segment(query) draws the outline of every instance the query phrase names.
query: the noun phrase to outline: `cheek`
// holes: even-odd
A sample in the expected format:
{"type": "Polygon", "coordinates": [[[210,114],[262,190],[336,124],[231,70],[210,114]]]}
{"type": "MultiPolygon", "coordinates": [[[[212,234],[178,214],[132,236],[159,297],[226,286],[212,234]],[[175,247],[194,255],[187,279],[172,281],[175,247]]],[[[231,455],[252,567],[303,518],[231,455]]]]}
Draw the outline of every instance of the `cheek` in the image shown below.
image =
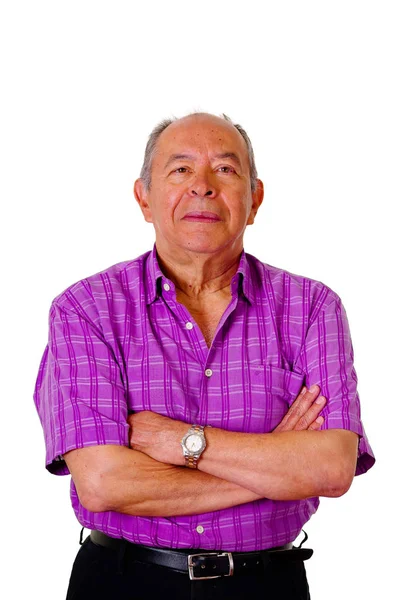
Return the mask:
{"type": "Polygon", "coordinates": [[[176,187],[172,188],[169,186],[159,191],[158,199],[157,203],[160,211],[165,212],[171,212],[179,203],[182,196],[184,192],[176,187]]]}
{"type": "Polygon", "coordinates": [[[249,206],[245,205],[243,201],[236,203],[231,209],[231,217],[234,223],[241,226],[247,223],[251,211],[249,206]]]}
{"type": "Polygon", "coordinates": [[[169,225],[173,221],[175,217],[178,204],[177,200],[170,196],[164,196],[163,198],[158,200],[158,202],[153,205],[152,214],[152,220],[155,226],[162,228],[169,225]]]}

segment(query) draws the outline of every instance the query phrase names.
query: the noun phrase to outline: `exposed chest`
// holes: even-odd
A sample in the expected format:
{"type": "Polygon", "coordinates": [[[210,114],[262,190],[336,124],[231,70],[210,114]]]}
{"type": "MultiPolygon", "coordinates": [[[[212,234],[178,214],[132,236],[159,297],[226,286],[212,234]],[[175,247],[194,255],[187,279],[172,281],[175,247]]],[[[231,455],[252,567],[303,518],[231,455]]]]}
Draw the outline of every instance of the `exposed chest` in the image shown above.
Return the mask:
{"type": "Polygon", "coordinates": [[[213,299],[206,303],[196,304],[185,299],[180,298],[180,302],[185,306],[197,324],[201,331],[208,347],[210,347],[219,323],[232,298],[226,296],[225,297],[213,299]]]}

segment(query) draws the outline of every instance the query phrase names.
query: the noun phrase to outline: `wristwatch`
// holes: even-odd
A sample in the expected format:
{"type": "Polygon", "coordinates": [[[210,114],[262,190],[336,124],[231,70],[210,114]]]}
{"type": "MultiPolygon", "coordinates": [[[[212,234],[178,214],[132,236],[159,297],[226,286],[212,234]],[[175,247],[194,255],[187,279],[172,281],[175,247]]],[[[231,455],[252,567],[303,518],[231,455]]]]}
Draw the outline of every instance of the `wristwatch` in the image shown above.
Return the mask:
{"type": "Polygon", "coordinates": [[[183,454],[185,458],[185,466],[190,468],[197,469],[197,464],[200,456],[206,447],[206,441],[204,433],[204,426],[198,425],[192,425],[181,441],[181,445],[183,450],[183,454]]]}

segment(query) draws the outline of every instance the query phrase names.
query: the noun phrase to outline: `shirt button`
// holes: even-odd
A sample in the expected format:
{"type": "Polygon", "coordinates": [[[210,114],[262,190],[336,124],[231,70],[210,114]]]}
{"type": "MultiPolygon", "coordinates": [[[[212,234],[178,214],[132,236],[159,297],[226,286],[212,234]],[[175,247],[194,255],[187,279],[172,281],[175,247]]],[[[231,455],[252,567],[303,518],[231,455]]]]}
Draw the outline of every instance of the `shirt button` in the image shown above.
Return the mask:
{"type": "Polygon", "coordinates": [[[192,330],[193,328],[193,324],[191,322],[187,322],[185,325],[186,329],[188,330],[192,330]]]}
{"type": "Polygon", "coordinates": [[[196,527],[196,531],[200,534],[202,534],[204,531],[204,527],[200,525],[196,527]]]}
{"type": "Polygon", "coordinates": [[[169,291],[170,289],[170,285],[167,283],[166,282],[163,286],[163,287],[165,291],[169,291]]]}
{"type": "Polygon", "coordinates": [[[205,370],[205,376],[209,378],[212,376],[213,372],[212,370],[208,368],[208,369],[205,370]]]}

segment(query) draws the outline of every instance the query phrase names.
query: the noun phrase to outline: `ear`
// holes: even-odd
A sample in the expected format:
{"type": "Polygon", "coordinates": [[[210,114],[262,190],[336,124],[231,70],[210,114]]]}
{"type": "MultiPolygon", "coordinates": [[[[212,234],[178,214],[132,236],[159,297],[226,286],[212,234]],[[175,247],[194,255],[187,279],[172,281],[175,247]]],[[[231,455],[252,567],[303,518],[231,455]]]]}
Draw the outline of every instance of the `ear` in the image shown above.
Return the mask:
{"type": "Polygon", "coordinates": [[[144,183],[142,178],[140,178],[135,181],[133,189],[134,194],[135,198],[139,205],[144,217],[146,222],[153,223],[152,215],[150,206],[148,202],[148,193],[145,189],[144,183]]]}
{"type": "Polygon", "coordinates": [[[259,179],[257,179],[257,185],[256,189],[252,194],[252,205],[250,213],[248,218],[247,225],[250,225],[254,223],[255,217],[259,208],[262,203],[264,196],[264,189],[263,182],[259,179]]]}

